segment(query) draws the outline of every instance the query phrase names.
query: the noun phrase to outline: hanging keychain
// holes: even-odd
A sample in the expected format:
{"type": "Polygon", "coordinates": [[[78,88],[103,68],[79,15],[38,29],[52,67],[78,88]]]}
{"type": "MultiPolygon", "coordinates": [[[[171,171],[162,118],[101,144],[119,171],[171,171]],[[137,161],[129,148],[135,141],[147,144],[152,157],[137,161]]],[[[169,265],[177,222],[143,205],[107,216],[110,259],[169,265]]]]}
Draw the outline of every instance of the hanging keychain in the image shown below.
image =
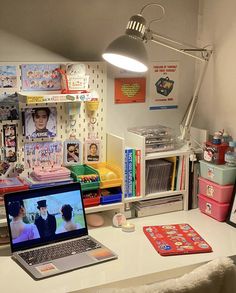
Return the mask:
{"type": "Polygon", "coordinates": [[[81,106],[81,102],[75,102],[73,103],[68,103],[67,106],[69,121],[69,126],[68,124],[69,130],[69,137],[64,142],[64,158],[63,162],[65,166],[71,165],[82,164],[83,152],[82,144],[80,140],[77,139],[76,134],[76,128],[75,130],[76,124],[76,119],[79,115],[80,110],[81,106]]]}
{"type": "Polygon", "coordinates": [[[101,142],[98,138],[95,132],[95,126],[97,122],[97,120],[95,116],[95,112],[98,110],[99,104],[99,99],[98,95],[94,90],[92,100],[86,102],[87,111],[89,119],[88,130],[88,138],[85,142],[84,147],[85,156],[84,159],[85,163],[91,164],[94,163],[99,163],[101,160],[101,142]]]}
{"type": "Polygon", "coordinates": [[[22,173],[24,170],[24,166],[21,162],[22,155],[22,151],[18,151],[17,154],[17,162],[15,166],[15,171],[16,171],[18,175],[22,173]]]}

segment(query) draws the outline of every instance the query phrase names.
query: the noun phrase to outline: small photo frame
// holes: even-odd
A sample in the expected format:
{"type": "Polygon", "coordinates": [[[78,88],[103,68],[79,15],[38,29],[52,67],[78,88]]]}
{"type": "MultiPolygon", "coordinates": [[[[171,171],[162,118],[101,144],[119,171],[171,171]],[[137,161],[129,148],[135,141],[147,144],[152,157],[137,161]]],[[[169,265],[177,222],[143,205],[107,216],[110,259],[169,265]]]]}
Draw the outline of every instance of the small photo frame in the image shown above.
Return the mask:
{"type": "Polygon", "coordinates": [[[90,163],[88,164],[95,163],[99,163],[100,161],[100,141],[98,140],[89,140],[85,141],[85,157],[84,159],[85,163],[90,163]]]}
{"type": "Polygon", "coordinates": [[[234,188],[233,192],[232,199],[229,212],[228,217],[226,221],[229,224],[235,227],[236,227],[236,182],[234,188]]]}
{"type": "Polygon", "coordinates": [[[33,108],[26,108],[24,112],[24,129],[25,137],[28,139],[45,138],[52,138],[56,137],[57,133],[57,111],[56,107],[37,107],[33,108]]]}
{"type": "Polygon", "coordinates": [[[78,140],[66,140],[64,143],[64,165],[69,165],[82,164],[82,146],[80,141],[78,140]]]}

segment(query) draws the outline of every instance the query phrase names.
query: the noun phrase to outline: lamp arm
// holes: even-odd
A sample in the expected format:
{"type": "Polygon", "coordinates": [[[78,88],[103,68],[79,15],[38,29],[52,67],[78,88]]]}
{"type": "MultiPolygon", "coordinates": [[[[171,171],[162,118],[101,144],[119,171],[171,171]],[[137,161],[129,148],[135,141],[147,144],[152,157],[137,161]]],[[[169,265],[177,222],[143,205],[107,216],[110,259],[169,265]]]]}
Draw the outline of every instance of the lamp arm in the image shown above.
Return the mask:
{"type": "Polygon", "coordinates": [[[209,50],[205,48],[200,48],[185,44],[174,40],[164,36],[158,34],[149,29],[147,29],[143,38],[144,41],[151,41],[158,44],[193,58],[199,60],[204,63],[197,81],[193,96],[188,107],[180,125],[180,129],[181,133],[180,138],[181,141],[189,141],[189,134],[191,125],[193,120],[197,105],[198,99],[198,94],[202,84],[206,71],[209,60],[212,54],[212,49],[209,50]],[[197,57],[196,53],[201,53],[201,55],[197,57]]]}
{"type": "Polygon", "coordinates": [[[144,37],[144,41],[151,41],[175,51],[179,52],[186,55],[198,60],[203,61],[209,60],[212,50],[209,50],[205,48],[200,48],[171,39],[162,35],[156,33],[149,29],[146,29],[144,37]],[[202,53],[200,57],[194,54],[197,53],[202,53]]]}
{"type": "Polygon", "coordinates": [[[201,70],[194,92],[193,96],[188,107],[180,125],[180,132],[181,130],[180,140],[185,141],[183,140],[189,141],[190,130],[196,109],[198,101],[198,97],[199,91],[201,87],[206,71],[209,60],[205,60],[205,62],[201,70]]]}

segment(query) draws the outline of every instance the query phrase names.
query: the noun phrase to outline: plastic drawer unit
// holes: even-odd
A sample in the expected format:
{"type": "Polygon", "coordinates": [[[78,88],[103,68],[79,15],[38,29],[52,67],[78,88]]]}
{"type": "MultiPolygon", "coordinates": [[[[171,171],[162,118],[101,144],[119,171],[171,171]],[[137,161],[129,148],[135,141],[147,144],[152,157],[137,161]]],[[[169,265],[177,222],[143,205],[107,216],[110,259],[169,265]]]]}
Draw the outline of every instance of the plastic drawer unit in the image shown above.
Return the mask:
{"type": "Polygon", "coordinates": [[[198,202],[200,211],[205,214],[221,222],[226,220],[226,219],[229,209],[230,204],[228,203],[220,203],[213,200],[201,194],[198,195],[199,200],[198,202]]]}
{"type": "Polygon", "coordinates": [[[199,193],[208,197],[220,203],[229,203],[231,200],[233,192],[234,185],[220,185],[204,178],[203,177],[199,177],[199,193]]]}
{"type": "Polygon", "coordinates": [[[228,185],[233,184],[235,183],[236,175],[236,167],[232,167],[225,165],[216,165],[211,163],[205,162],[207,161],[200,160],[200,171],[201,177],[203,177],[218,184],[223,185],[228,185]]]}

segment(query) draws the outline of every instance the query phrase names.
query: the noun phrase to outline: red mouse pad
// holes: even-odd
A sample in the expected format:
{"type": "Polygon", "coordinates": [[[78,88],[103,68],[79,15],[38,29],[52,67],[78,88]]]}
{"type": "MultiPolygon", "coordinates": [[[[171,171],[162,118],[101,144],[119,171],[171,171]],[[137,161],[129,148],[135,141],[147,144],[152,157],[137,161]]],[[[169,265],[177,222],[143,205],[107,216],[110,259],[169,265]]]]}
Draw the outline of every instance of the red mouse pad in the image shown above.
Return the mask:
{"type": "Polygon", "coordinates": [[[184,223],[182,224],[176,224],[153,226],[144,226],[143,229],[144,232],[147,237],[159,254],[164,256],[173,255],[188,254],[201,253],[212,252],[212,247],[188,224],[184,223]]]}

